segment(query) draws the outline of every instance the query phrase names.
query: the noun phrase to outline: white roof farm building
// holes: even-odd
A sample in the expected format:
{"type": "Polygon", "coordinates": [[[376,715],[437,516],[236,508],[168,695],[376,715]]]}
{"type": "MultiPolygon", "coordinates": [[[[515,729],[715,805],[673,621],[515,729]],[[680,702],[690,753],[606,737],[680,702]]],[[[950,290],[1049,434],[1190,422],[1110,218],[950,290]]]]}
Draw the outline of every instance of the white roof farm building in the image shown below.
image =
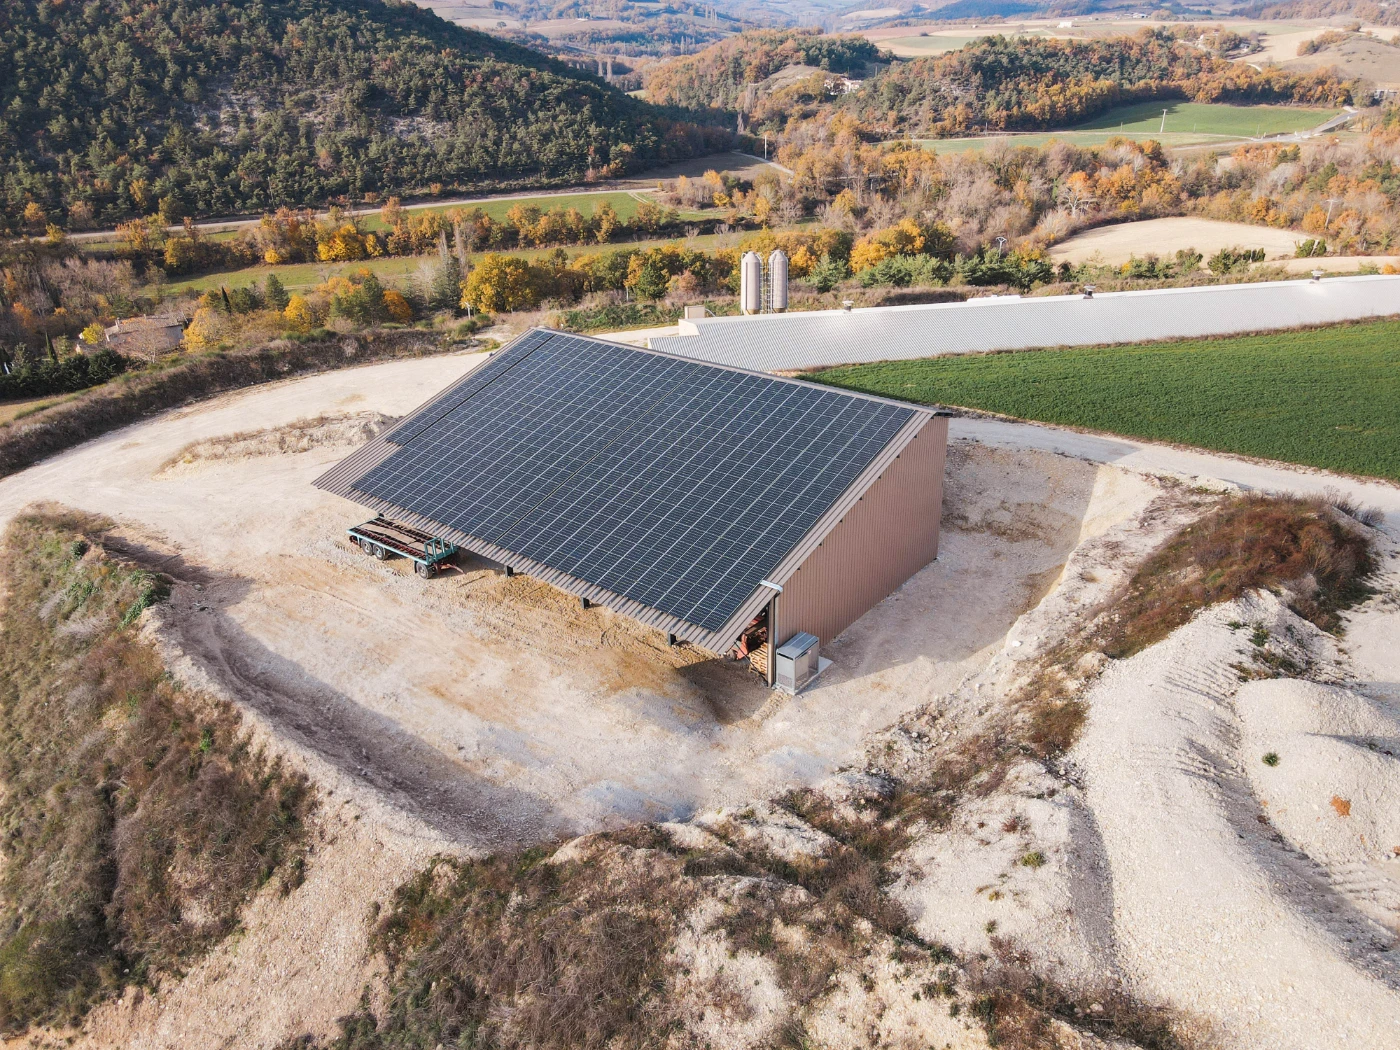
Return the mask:
{"type": "Polygon", "coordinates": [[[854,363],[922,358],[939,355],[1058,346],[1094,345],[1255,332],[1400,314],[1400,276],[1367,276],[1105,293],[1092,296],[986,297],[953,303],[683,320],[676,335],[652,335],[647,344],[660,351],[718,363],[770,371],[791,371],[854,363]]]}

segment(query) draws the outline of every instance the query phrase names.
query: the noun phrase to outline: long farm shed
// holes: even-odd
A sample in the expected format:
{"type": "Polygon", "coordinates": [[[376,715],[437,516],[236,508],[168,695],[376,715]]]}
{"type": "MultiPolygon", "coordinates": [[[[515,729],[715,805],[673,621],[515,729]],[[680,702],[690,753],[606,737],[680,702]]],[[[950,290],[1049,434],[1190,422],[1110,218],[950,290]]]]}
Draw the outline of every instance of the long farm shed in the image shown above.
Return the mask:
{"type": "Polygon", "coordinates": [[[679,335],[653,336],[648,344],[658,350],[711,362],[775,372],[796,371],[840,365],[991,351],[1108,344],[1235,334],[1388,316],[1400,313],[1400,275],[1366,276],[1046,297],[997,296],[952,303],[682,320],[679,335]]]}

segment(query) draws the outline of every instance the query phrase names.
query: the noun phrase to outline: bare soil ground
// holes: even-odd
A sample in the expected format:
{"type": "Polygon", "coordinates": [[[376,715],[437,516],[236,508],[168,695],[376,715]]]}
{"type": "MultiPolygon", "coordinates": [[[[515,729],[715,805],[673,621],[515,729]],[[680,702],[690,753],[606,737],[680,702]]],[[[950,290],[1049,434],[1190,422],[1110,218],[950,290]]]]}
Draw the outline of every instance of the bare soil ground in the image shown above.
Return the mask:
{"type": "Polygon", "coordinates": [[[999,484],[961,480],[973,467],[966,451],[954,458],[953,486],[976,484],[977,499],[960,500],[939,561],[840,640],[831,653],[836,663],[817,688],[794,700],[772,700],[756,676],[693,649],[668,649],[660,635],[603,609],[580,610],[576,601],[526,577],[505,578],[490,565],[467,559],[451,574],[425,584],[402,563],[377,563],[346,544],[343,529],[368,515],[309,486],[311,479],[345,452],[346,412],[400,415],[480,359],[451,357],[335,373],[204,403],[112,435],[1,483],[0,504],[7,514],[41,497],[111,515],[123,524],[131,549],[177,578],[168,618],[181,646],[207,673],[352,774],[370,781],[451,840],[484,849],[619,821],[683,818],[703,807],[749,799],[823,775],[853,755],[863,737],[929,693],[951,688],[986,659],[1015,618],[1044,592],[1077,540],[1095,485],[1096,468],[1050,457],[989,453],[984,464],[999,484]]]}
{"type": "MultiPolygon", "coordinates": [[[[1388,43],[1359,36],[1353,36],[1342,42],[1324,48],[1310,55],[1298,56],[1297,45],[1313,38],[1321,33],[1296,34],[1296,42],[1290,50],[1284,44],[1285,38],[1279,36],[1277,54],[1272,56],[1282,68],[1289,70],[1309,71],[1326,67],[1335,67],[1344,77],[1363,78],[1382,88],[1392,88],[1400,84],[1400,49],[1388,43]]],[[[1396,31],[1392,28],[1381,30],[1381,35],[1388,39],[1396,31]]]]}
{"type": "MultiPolygon", "coordinates": [[[[969,746],[1048,651],[1110,597],[1142,557],[1185,520],[1217,457],[1155,466],[1136,445],[1057,431],[1067,455],[1025,448],[1047,429],[960,420],[950,453],[943,552],[931,565],[825,649],[834,665],[800,698],[775,696],[739,667],[679,648],[627,620],[475,561],[431,583],[349,549],[342,530],[365,515],[309,485],[359,427],[402,415],[481,360],[463,355],[369,366],[263,387],[181,409],[90,443],[0,482],[0,522],[35,500],[55,500],[118,519],[128,554],[160,566],[177,581],[170,602],[151,610],[148,628],[181,681],[238,702],[265,741],[310,773],[324,795],[305,886],[285,897],[268,891],[249,905],[245,928],[186,975],[97,1010],[80,1044],[95,1047],[275,1046],[294,1034],[327,1037],[383,967],[365,952],[369,914],[435,853],[468,854],[650,818],[685,837],[727,820],[800,854],[820,833],[755,800],[826,779],[842,767],[899,772],[969,746]]],[[[1226,1046],[1320,1046],[1340,1032],[1348,1045],[1382,1050],[1400,1022],[1393,860],[1346,825],[1270,818],[1281,806],[1377,834],[1393,830],[1394,771],[1377,778],[1353,745],[1332,765],[1307,760],[1309,731],[1355,738],[1357,717],[1383,750],[1400,699],[1398,560],[1390,546],[1381,593],[1349,617],[1345,650],[1267,597],[1205,614],[1167,641],[1115,666],[1090,690],[1086,733],[1063,766],[1018,763],[991,789],[973,793],[948,827],[922,835],[899,860],[896,892],[924,937],[972,956],[1016,958],[1090,994],[1115,987],[1183,1011],[1226,1046]],[[1259,648],[1235,622],[1264,624],[1272,644],[1305,656],[1311,674],[1364,699],[1263,698],[1296,711],[1290,724],[1260,723],[1237,670],[1259,648]],[[1264,745],[1284,756],[1277,769],[1254,770],[1264,745]]],[[[809,1028],[828,1046],[864,1045],[870,1031],[891,1045],[987,1046],[983,1030],[921,1001],[892,965],[865,979],[851,973],[809,1028]]],[[[727,966],[745,974],[746,1009],[714,1019],[713,1046],[753,1046],[785,1015],[762,963],[699,935],[682,946],[698,979],[727,966]]]]}
{"type": "Polygon", "coordinates": [[[1208,258],[1225,247],[1264,249],[1269,259],[1293,257],[1296,244],[1304,235],[1285,230],[1191,217],[1169,217],[1099,227],[1074,236],[1052,247],[1049,254],[1056,263],[1066,261],[1076,264],[1097,261],[1110,265],[1123,264],[1134,256],[1141,258],[1149,254],[1168,259],[1178,250],[1193,249],[1208,258]]]}

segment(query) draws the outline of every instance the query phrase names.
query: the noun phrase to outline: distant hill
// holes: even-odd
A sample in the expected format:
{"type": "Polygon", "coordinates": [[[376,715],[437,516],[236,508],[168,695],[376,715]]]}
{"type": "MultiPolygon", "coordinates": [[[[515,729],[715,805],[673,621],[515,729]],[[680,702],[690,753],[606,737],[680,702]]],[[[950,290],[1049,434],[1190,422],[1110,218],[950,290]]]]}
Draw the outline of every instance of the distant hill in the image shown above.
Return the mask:
{"type": "Polygon", "coordinates": [[[1133,36],[1084,41],[1024,38],[989,37],[941,56],[893,64],[836,104],[882,134],[952,135],[981,131],[1057,129],[1071,126],[1125,102],[1174,97],[1200,102],[1295,103],[1335,106],[1351,102],[1357,85],[1330,68],[1302,73],[1223,60],[1175,36],[1168,29],[1150,29],[1133,36]]]}
{"type": "Polygon", "coordinates": [[[0,19],[0,230],[41,232],[45,221],[80,229],[157,211],[171,218],[250,212],[282,205],[318,205],[339,197],[475,190],[576,181],[706,152],[720,144],[721,133],[695,126],[526,48],[444,22],[433,13],[392,0],[89,0],[4,0],[0,19]]]}
{"type": "Polygon", "coordinates": [[[946,136],[982,131],[1062,129],[1125,103],[1159,99],[1187,99],[1198,102],[1289,103],[1334,106],[1350,103],[1358,89],[1354,79],[1331,68],[1293,71],[1226,60],[1163,27],[1128,35],[1088,40],[991,36],[940,56],[893,62],[865,37],[817,34],[807,30],[746,32],[694,54],[650,66],[646,81],[649,99],[697,110],[706,106],[746,116],[749,131],[790,131],[793,120],[841,111],[856,118],[869,136],[946,136]],[[837,86],[830,74],[844,74],[849,80],[837,86]]]}
{"type": "Polygon", "coordinates": [[[822,35],[816,30],[761,30],[746,32],[716,44],[696,54],[674,59],[648,68],[645,81],[648,97],[654,102],[697,109],[711,108],[730,111],[753,112],[763,82],[787,67],[804,66],[823,73],[863,76],[880,55],[877,46],[859,36],[822,35]]]}

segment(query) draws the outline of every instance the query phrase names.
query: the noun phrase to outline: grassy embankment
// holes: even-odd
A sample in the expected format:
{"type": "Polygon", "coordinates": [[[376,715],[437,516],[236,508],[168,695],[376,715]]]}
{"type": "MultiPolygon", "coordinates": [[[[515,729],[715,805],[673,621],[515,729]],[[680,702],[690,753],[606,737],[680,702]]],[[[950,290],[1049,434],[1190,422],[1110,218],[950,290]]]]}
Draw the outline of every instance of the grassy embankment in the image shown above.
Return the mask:
{"type": "Polygon", "coordinates": [[[1006,141],[1014,145],[1039,146],[1057,138],[1081,147],[1102,145],[1117,135],[1138,141],[1155,140],[1170,148],[1299,131],[1314,127],[1337,115],[1340,110],[1276,105],[1245,105],[1160,101],[1118,107],[1093,120],[1069,129],[1053,132],[1008,134],[921,141],[925,147],[943,153],[982,149],[995,142],[1006,141]],[[1164,108],[1167,112],[1164,132],[1162,117],[1164,108]]]}
{"type": "Polygon", "coordinates": [[[7,596],[0,633],[0,820],[5,832],[5,863],[0,876],[0,1031],[15,1032],[32,1023],[73,1024],[96,1001],[161,973],[176,973],[194,957],[236,929],[240,909],[251,894],[275,878],[287,892],[301,881],[303,822],[313,802],[306,783],[250,749],[235,712],[225,704],[185,693],[168,677],[155,650],[138,636],[138,615],[164,595],[162,579],[141,568],[107,556],[100,545],[107,525],[91,517],[49,510],[19,517],[4,536],[0,578],[7,596]]]}
{"type": "Polygon", "coordinates": [[[1400,322],[1388,320],[1261,335],[1120,346],[1024,351],[870,364],[825,370],[810,377],[825,383],[903,399],[978,409],[1015,417],[1302,464],[1347,473],[1400,480],[1400,322]]]}

